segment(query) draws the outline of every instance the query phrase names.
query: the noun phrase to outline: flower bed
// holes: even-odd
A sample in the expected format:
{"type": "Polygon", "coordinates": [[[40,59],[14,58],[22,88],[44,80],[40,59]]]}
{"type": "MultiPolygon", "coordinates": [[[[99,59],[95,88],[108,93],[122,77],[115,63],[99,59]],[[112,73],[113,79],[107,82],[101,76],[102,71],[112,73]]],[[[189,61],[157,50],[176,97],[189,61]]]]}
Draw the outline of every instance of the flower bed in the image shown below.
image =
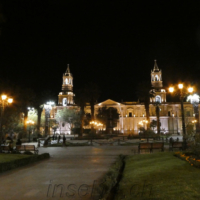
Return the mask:
{"type": "Polygon", "coordinates": [[[186,161],[192,166],[194,166],[200,168],[200,158],[191,152],[175,152],[174,155],[175,156],[181,159],[186,161]]]}

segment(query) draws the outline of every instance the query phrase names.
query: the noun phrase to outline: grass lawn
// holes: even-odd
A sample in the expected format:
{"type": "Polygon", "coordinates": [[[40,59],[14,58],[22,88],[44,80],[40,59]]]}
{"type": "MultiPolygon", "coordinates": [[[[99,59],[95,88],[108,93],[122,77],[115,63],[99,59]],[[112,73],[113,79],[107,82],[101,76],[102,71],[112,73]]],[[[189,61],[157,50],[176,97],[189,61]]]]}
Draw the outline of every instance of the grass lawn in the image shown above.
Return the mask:
{"type": "Polygon", "coordinates": [[[193,167],[187,162],[180,159],[176,157],[170,152],[162,152],[158,153],[148,154],[135,155],[126,157],[125,162],[125,167],[122,178],[119,184],[118,193],[115,197],[115,200],[124,199],[135,199],[157,199],[184,200],[193,199],[195,200],[200,199],[200,169],[193,167]]]}
{"type": "Polygon", "coordinates": [[[23,159],[21,158],[26,158],[31,156],[33,155],[29,155],[17,154],[0,154],[0,164],[3,163],[10,162],[16,160],[23,159]]]}

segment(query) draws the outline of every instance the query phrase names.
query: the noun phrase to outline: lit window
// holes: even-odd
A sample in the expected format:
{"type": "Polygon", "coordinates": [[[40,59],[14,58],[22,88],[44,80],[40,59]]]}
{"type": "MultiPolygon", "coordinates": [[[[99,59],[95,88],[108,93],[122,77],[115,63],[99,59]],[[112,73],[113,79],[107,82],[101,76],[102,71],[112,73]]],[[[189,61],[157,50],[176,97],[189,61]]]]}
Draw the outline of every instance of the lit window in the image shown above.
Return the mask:
{"type": "Polygon", "coordinates": [[[63,98],[63,106],[67,106],[67,98],[63,98]]]}
{"type": "Polygon", "coordinates": [[[161,103],[161,97],[157,95],[155,98],[155,102],[157,102],[161,103]]]}

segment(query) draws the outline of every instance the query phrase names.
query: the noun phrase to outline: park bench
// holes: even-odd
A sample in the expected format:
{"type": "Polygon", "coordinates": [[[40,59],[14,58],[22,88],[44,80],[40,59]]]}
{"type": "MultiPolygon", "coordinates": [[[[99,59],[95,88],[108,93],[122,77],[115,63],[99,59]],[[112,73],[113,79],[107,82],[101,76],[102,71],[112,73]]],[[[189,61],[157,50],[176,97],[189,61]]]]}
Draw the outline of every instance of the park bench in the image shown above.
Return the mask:
{"type": "Polygon", "coordinates": [[[150,137],[140,136],[139,139],[142,140],[147,140],[147,142],[151,140],[155,141],[156,140],[160,140],[160,137],[150,137]]]}
{"type": "Polygon", "coordinates": [[[164,151],[164,142],[161,142],[157,143],[152,143],[152,147],[151,150],[153,153],[153,149],[161,149],[161,151],[164,151]]]}
{"type": "Polygon", "coordinates": [[[11,150],[10,146],[1,146],[2,152],[9,153],[7,152],[11,152],[11,150]]]}
{"type": "Polygon", "coordinates": [[[170,147],[169,145],[169,150],[172,150],[172,152],[174,148],[178,148],[179,150],[183,150],[183,142],[173,142],[172,142],[170,147]]]}
{"type": "Polygon", "coordinates": [[[149,153],[153,152],[153,149],[161,149],[161,151],[164,151],[164,143],[139,143],[138,147],[138,151],[140,154],[140,150],[145,149],[147,149],[151,152],[149,153]]]}
{"type": "Polygon", "coordinates": [[[20,152],[24,151],[22,152],[28,151],[32,151],[36,154],[38,154],[39,151],[38,150],[35,146],[36,145],[22,145],[20,146],[16,146],[16,150],[20,152]]]}
{"type": "Polygon", "coordinates": [[[140,154],[140,150],[143,149],[148,149],[151,153],[151,143],[139,143],[138,147],[138,151],[140,154]]]}

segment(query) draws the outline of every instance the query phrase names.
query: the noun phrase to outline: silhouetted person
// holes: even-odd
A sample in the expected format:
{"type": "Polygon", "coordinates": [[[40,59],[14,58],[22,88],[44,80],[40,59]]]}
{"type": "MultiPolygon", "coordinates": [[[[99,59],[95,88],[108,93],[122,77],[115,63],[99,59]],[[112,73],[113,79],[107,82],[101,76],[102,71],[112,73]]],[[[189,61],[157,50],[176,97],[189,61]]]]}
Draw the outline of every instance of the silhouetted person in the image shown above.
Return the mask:
{"type": "Polygon", "coordinates": [[[58,144],[61,138],[60,134],[58,137],[58,144]]]}
{"type": "Polygon", "coordinates": [[[66,138],[64,134],[63,139],[63,146],[67,145],[66,144],[66,138]]]}
{"type": "Polygon", "coordinates": [[[21,140],[19,139],[17,139],[16,145],[20,145],[19,146],[21,145],[21,140]]]}

